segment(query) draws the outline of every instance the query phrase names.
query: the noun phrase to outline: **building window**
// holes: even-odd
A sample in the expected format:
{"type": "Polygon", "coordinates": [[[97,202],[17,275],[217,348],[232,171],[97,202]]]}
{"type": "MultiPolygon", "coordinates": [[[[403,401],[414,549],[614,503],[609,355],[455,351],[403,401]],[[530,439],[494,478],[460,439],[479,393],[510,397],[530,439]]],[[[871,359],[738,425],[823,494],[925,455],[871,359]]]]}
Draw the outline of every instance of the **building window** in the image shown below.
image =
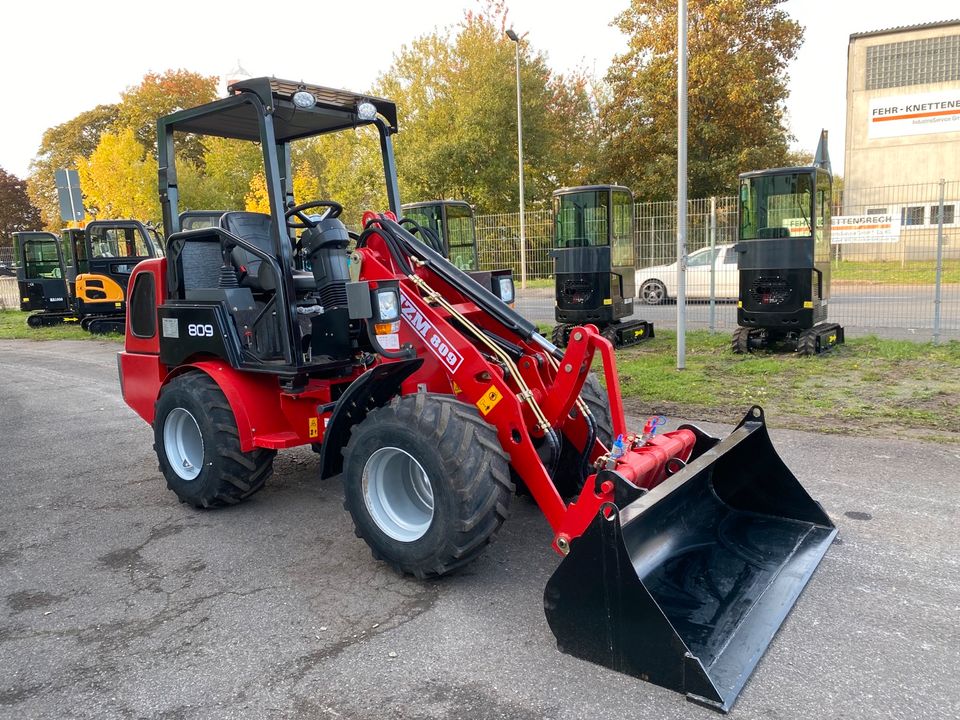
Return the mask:
{"type": "Polygon", "coordinates": [[[906,226],[915,225],[922,225],[924,221],[924,206],[910,206],[902,209],[901,224],[906,226]]]}
{"type": "MultiPolygon", "coordinates": [[[[954,224],[954,218],[955,206],[952,204],[944,204],[943,223],[946,224],[954,224]]],[[[930,206],[930,225],[939,225],[939,204],[930,206]]]]}
{"type": "Polygon", "coordinates": [[[886,215],[889,210],[885,207],[879,207],[877,208],[869,208],[865,211],[867,215],[886,215]]]}
{"type": "Polygon", "coordinates": [[[960,35],[950,35],[923,39],[869,46],[866,50],[866,89],[871,90],[960,80],[960,35]]]}

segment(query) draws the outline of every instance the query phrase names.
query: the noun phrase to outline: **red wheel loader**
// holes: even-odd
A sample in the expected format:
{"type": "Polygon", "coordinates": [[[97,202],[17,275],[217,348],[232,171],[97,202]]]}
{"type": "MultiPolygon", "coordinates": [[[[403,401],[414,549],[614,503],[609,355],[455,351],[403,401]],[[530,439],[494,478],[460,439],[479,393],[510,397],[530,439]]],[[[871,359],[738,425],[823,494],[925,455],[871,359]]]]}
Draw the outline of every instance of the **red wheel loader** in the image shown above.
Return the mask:
{"type": "Polygon", "coordinates": [[[443,575],[472,561],[493,539],[521,482],[545,514],[561,561],[544,594],[545,615],[561,650],[681,692],[696,701],[727,711],[827,549],[837,530],[774,452],[759,408],[751,408],[734,432],[721,441],[692,426],[657,435],[630,432],[625,423],[613,348],[591,324],[572,329],[563,353],[538,333],[537,327],[403,228],[392,148],[398,110],[387,100],[278,79],[258,78],[235,83],[229,96],[158,120],[160,193],[167,236],[166,257],[141,262],[130,281],[125,349],[119,354],[120,382],[126,402],[153,427],[161,472],[181,501],[204,509],[243,501],[265,485],[277,450],[308,444],[320,453],[321,477],[341,477],[347,510],[374,557],[418,578],[443,575]],[[226,212],[214,227],[180,231],[174,133],[210,134],[258,142],[263,156],[271,213],[226,212]],[[292,203],[289,143],[301,138],[364,126],[380,138],[389,211],[365,214],[362,232],[352,237],[338,217],[342,208],[331,199],[292,203]],[[310,272],[296,269],[296,252],[309,259],[310,272]],[[591,373],[595,360],[605,379],[605,392],[591,373]]]}

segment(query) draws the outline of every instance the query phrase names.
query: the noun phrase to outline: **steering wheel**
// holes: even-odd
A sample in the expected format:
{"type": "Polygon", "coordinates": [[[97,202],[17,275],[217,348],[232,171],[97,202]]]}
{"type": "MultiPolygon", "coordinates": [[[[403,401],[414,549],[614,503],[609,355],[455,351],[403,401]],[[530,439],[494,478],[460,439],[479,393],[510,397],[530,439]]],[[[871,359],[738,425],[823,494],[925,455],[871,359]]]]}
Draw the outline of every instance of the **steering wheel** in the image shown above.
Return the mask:
{"type": "Polygon", "coordinates": [[[287,227],[293,229],[311,229],[316,227],[319,222],[310,219],[304,212],[306,210],[321,207],[329,208],[329,212],[323,218],[336,218],[342,213],[343,208],[338,202],[327,200],[314,200],[302,204],[289,207],[284,214],[287,227]],[[299,222],[290,219],[295,217],[299,222]]]}

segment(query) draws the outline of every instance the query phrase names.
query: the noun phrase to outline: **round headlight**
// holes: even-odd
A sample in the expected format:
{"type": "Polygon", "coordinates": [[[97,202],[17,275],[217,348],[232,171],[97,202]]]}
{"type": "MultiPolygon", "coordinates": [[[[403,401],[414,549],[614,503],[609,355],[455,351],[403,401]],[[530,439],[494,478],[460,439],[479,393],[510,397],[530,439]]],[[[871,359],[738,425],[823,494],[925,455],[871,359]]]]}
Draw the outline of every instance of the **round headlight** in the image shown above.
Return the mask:
{"type": "Polygon", "coordinates": [[[399,307],[398,296],[396,292],[392,290],[386,290],[377,294],[378,308],[378,320],[386,322],[393,321],[399,317],[399,307]]]}
{"type": "Polygon", "coordinates": [[[373,103],[366,101],[360,103],[357,107],[357,115],[360,120],[367,121],[373,120],[377,114],[377,110],[373,103]]]}
{"type": "Polygon", "coordinates": [[[314,107],[316,103],[316,99],[313,94],[304,90],[302,90],[295,93],[292,98],[294,104],[299,108],[306,109],[314,107]]]}

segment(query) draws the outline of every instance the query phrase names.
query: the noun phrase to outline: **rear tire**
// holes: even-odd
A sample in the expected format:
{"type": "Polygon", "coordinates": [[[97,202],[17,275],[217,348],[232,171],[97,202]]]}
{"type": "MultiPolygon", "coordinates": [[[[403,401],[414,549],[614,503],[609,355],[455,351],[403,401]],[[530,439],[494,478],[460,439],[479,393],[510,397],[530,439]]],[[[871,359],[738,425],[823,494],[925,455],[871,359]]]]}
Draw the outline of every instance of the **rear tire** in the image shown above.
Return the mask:
{"type": "Polygon", "coordinates": [[[235,417],[225,396],[212,378],[202,372],[189,372],[174,378],[162,389],[156,405],[154,424],[155,446],[160,469],[167,481],[168,486],[182,502],[201,508],[215,508],[238,503],[260,490],[272,473],[272,463],[276,451],[258,448],[250,452],[242,452],[235,417]]]}
{"type": "Polygon", "coordinates": [[[750,340],[751,328],[745,327],[738,327],[733,334],[731,345],[732,351],[736,354],[748,354],[750,351],[750,340]]]}
{"type": "Polygon", "coordinates": [[[476,409],[449,396],[421,393],[395,399],[387,406],[373,410],[352,429],[350,440],[343,451],[345,507],[352,517],[356,534],[368,544],[375,559],[384,561],[398,571],[421,578],[441,576],[469,563],[488,545],[507,516],[514,487],[510,480],[508,456],[500,446],[494,427],[483,421],[476,409]]]}
{"type": "Polygon", "coordinates": [[[807,330],[802,333],[798,339],[797,344],[797,353],[802,356],[810,356],[818,354],[818,340],[817,333],[813,330],[807,330]]]}
{"type": "Polygon", "coordinates": [[[559,348],[565,348],[568,344],[570,332],[574,326],[569,324],[558,324],[552,329],[551,338],[553,344],[559,348]]]}
{"type": "Polygon", "coordinates": [[[645,304],[652,305],[664,304],[667,300],[667,291],[664,283],[658,280],[652,279],[644,282],[641,286],[639,293],[639,297],[645,304]]]}

